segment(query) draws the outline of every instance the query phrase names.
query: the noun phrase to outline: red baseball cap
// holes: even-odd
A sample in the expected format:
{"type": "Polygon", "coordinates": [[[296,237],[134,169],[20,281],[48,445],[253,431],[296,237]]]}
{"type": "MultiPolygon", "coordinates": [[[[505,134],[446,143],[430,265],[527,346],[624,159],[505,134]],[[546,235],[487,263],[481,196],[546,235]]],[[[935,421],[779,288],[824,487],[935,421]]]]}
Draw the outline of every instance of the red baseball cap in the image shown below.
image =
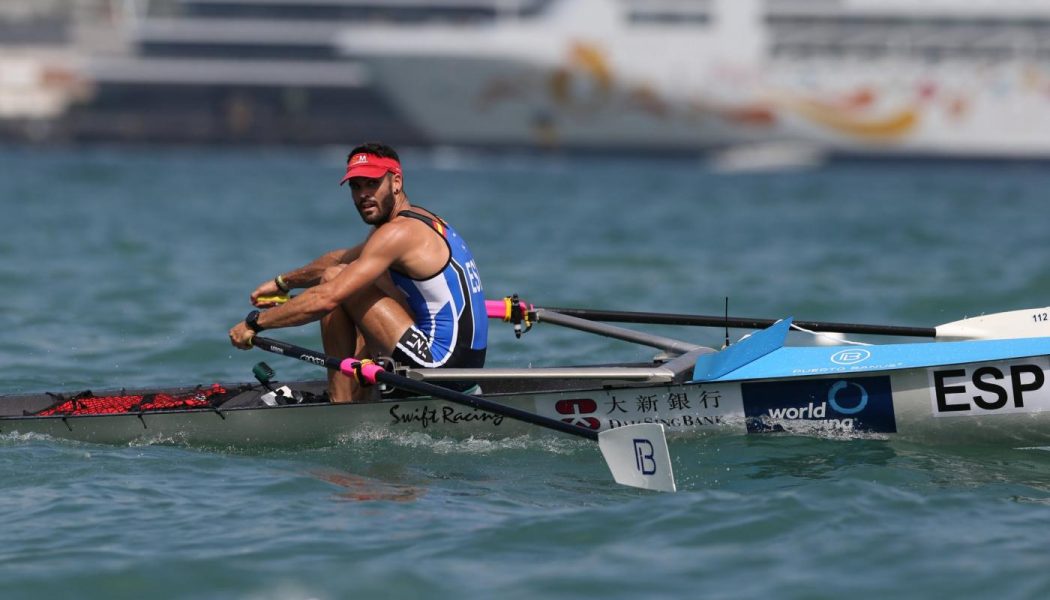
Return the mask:
{"type": "Polygon", "coordinates": [[[398,161],[392,158],[382,157],[375,154],[362,152],[352,155],[348,161],[346,174],[340,183],[341,185],[353,177],[380,178],[388,172],[396,174],[402,174],[401,166],[398,161]]]}

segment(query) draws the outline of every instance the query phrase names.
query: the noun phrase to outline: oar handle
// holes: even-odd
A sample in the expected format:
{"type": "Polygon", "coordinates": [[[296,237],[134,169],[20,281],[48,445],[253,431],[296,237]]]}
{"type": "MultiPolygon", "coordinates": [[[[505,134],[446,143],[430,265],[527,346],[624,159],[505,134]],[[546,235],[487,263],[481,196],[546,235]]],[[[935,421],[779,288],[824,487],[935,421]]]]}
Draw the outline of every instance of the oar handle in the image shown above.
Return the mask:
{"type": "Polygon", "coordinates": [[[278,295],[260,296],[256,299],[259,305],[278,305],[286,303],[296,296],[294,296],[287,294],[282,294],[278,295]]]}
{"type": "MultiPolygon", "coordinates": [[[[505,321],[510,321],[513,314],[514,304],[510,297],[499,300],[485,300],[487,317],[493,319],[501,319],[505,321]]],[[[518,306],[520,310],[527,311],[531,309],[525,302],[518,301],[518,306]]]]}
{"type": "Polygon", "coordinates": [[[516,337],[520,338],[522,334],[530,330],[535,319],[534,308],[521,301],[515,296],[506,297],[501,300],[486,300],[486,310],[488,318],[497,318],[512,323],[516,337]]]}

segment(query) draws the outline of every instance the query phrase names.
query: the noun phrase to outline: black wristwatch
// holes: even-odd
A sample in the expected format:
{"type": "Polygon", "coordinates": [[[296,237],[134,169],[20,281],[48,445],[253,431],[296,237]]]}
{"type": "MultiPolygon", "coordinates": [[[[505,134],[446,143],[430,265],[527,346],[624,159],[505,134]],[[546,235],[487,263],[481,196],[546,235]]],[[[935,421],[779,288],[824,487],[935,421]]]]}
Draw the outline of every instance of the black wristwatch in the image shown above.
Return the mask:
{"type": "Polygon", "coordinates": [[[259,310],[253,310],[245,317],[244,321],[249,329],[250,329],[256,333],[259,333],[265,329],[258,323],[258,319],[261,314],[259,310]]]}

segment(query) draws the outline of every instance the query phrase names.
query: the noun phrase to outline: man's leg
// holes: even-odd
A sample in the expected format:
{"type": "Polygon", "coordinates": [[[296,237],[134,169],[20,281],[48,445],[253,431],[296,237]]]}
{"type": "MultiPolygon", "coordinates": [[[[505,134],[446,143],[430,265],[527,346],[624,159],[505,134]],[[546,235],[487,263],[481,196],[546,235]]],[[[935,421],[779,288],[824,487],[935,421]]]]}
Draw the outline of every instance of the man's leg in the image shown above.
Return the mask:
{"type": "MultiPolygon", "coordinates": [[[[342,306],[323,317],[320,321],[324,352],[329,355],[340,358],[351,357],[368,357],[361,355],[366,351],[363,336],[359,334],[357,328],[342,306]]],[[[360,387],[353,379],[333,370],[327,370],[329,395],[332,402],[365,401],[369,399],[368,395],[361,392],[360,387]]]]}
{"type": "MultiPolygon", "coordinates": [[[[381,355],[389,356],[403,333],[414,323],[405,305],[378,286],[369,286],[348,299],[338,308],[321,319],[322,336],[325,353],[337,357],[375,358],[381,355]]],[[[329,371],[329,391],[332,402],[360,402],[375,399],[378,392],[372,388],[359,385],[354,379],[333,371],[329,371]]],[[[335,267],[325,272],[325,280],[337,275],[341,267],[335,267]]]]}

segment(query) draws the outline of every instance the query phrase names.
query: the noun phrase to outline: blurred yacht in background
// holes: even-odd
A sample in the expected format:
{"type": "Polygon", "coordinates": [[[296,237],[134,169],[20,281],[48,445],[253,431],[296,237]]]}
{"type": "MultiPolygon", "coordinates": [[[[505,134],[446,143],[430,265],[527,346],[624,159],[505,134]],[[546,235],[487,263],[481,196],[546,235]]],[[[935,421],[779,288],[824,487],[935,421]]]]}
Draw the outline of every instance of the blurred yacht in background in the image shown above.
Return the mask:
{"type": "Polygon", "coordinates": [[[0,137],[31,140],[110,141],[185,143],[341,144],[366,138],[381,138],[396,143],[423,143],[423,136],[372,87],[367,70],[358,61],[338,54],[332,38],[346,25],[436,22],[478,23],[496,18],[493,0],[390,0],[0,0],[0,137]]]}
{"type": "Polygon", "coordinates": [[[817,150],[846,155],[1020,158],[1050,158],[1050,2],[1044,0],[554,0],[527,2],[503,0],[495,19],[479,23],[370,23],[342,28],[335,41],[343,54],[370,66],[370,80],[432,143],[474,146],[657,150],[661,151],[731,149],[734,163],[746,164],[746,148],[758,148],[760,162],[798,146],[804,162],[817,150]]]}
{"type": "Polygon", "coordinates": [[[0,0],[0,136],[48,139],[208,143],[339,144],[371,137],[402,145],[587,150],[622,153],[710,152],[716,169],[743,170],[817,164],[824,156],[1050,159],[1050,0],[346,0],[0,0]]]}

